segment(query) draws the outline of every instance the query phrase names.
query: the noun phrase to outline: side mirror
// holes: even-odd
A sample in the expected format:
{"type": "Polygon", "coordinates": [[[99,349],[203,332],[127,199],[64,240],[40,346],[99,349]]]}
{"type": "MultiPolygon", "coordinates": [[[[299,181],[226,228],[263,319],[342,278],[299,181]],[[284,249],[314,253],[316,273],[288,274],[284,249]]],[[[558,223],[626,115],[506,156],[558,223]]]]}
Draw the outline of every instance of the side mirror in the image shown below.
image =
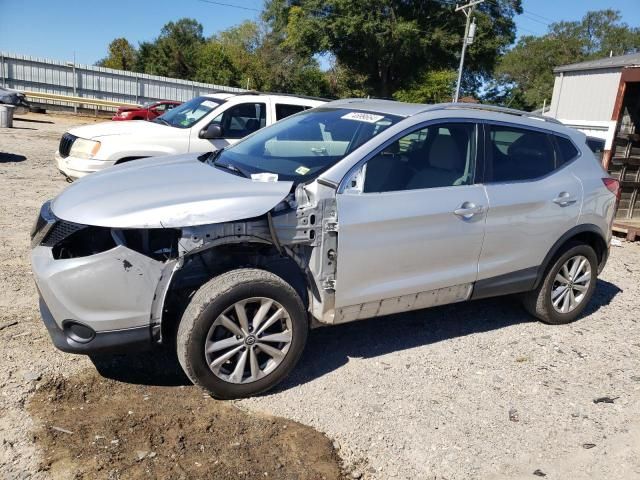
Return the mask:
{"type": "Polygon", "coordinates": [[[216,124],[211,124],[204,128],[199,132],[199,138],[204,139],[211,139],[222,138],[223,134],[222,130],[220,126],[216,124]]]}

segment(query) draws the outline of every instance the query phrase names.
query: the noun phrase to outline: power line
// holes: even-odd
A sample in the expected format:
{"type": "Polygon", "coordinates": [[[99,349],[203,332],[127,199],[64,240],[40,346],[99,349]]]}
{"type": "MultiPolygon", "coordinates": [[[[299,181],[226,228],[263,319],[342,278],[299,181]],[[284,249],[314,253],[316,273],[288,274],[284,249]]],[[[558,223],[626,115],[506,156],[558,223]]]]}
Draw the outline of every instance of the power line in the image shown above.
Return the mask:
{"type": "Polygon", "coordinates": [[[212,0],[197,0],[203,3],[212,4],[220,6],[229,7],[243,10],[250,11],[261,12],[262,10],[261,9],[249,7],[238,5],[212,0]]]}
{"type": "MultiPolygon", "coordinates": [[[[262,12],[262,9],[255,8],[237,5],[219,1],[215,0],[198,0],[199,2],[210,4],[228,7],[250,11],[262,12]]],[[[455,0],[431,0],[442,5],[449,6],[453,6],[457,5],[455,0]]],[[[319,15],[324,15],[328,12],[320,10],[305,10],[307,13],[319,15]]],[[[349,19],[353,17],[349,15],[342,15],[331,11],[330,16],[335,17],[349,19]]],[[[425,34],[431,33],[422,29],[414,28],[414,32],[425,34]]]]}
{"type": "Polygon", "coordinates": [[[544,21],[538,19],[525,13],[521,15],[527,19],[546,26],[550,26],[550,24],[544,21]]]}

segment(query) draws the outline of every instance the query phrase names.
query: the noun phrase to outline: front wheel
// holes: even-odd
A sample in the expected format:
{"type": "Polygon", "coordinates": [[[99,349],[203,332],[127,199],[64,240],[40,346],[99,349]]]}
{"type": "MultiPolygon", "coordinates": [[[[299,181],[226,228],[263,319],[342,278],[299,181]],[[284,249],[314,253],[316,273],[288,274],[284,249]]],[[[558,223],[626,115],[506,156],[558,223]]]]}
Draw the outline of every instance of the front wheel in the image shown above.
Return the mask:
{"type": "Polygon", "coordinates": [[[570,246],[560,255],[556,257],[540,285],[533,291],[526,294],[523,299],[523,304],[528,311],[544,323],[553,324],[565,324],[576,320],[588,303],[594,291],[597,279],[597,257],[593,248],[585,244],[575,244],[570,246]]]}
{"type": "Polygon", "coordinates": [[[224,274],[209,281],[197,291],[184,313],[178,329],[177,342],[177,353],[180,364],[191,381],[207,390],[216,398],[227,399],[251,396],[270,389],[286,377],[300,358],[306,342],[308,331],[308,322],[303,303],[294,288],[281,278],[269,272],[255,269],[239,269],[224,274]]]}

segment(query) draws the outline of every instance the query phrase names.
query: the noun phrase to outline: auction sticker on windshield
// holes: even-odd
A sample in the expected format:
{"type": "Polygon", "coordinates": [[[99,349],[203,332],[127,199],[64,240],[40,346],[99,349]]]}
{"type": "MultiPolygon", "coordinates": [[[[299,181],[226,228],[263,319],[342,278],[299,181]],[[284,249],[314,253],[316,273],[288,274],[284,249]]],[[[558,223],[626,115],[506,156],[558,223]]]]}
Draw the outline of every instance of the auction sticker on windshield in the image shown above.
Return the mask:
{"type": "Polygon", "coordinates": [[[306,175],[310,170],[310,168],[304,166],[300,166],[294,171],[300,175],[306,175]]]}
{"type": "Polygon", "coordinates": [[[219,105],[215,102],[208,100],[206,100],[202,102],[201,105],[207,108],[214,108],[218,106],[219,105]]]}
{"type": "Polygon", "coordinates": [[[375,123],[383,119],[385,117],[382,115],[378,115],[369,113],[359,112],[351,112],[341,117],[343,119],[352,120],[369,123],[375,123]]]}

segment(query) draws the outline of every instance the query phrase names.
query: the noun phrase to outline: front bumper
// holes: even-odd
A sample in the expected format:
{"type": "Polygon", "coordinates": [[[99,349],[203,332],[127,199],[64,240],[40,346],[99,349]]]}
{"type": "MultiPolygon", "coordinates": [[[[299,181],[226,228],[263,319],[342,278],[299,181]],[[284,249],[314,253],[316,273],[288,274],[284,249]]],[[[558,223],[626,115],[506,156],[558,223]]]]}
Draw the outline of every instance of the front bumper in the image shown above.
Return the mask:
{"type": "Polygon", "coordinates": [[[149,349],[153,346],[150,326],[119,330],[96,332],[87,340],[78,338],[71,333],[70,329],[59,327],[45,302],[41,296],[40,301],[40,308],[41,316],[55,347],[64,352],[80,354],[126,353],[136,351],[144,351],[149,349]]]}
{"type": "Polygon", "coordinates": [[[143,345],[151,342],[151,311],[156,288],[161,278],[163,264],[123,246],[119,246],[90,256],[68,259],[54,259],[50,247],[39,245],[32,250],[31,258],[34,277],[41,299],[40,304],[42,317],[55,345],[62,350],[77,353],[92,353],[138,349],[143,345]],[[77,341],[69,327],[74,324],[80,325],[93,333],[77,341]]]}
{"type": "Polygon", "coordinates": [[[61,173],[66,177],[72,179],[77,179],[87,175],[115,165],[115,161],[105,160],[93,160],[85,159],[69,156],[65,158],[62,157],[58,151],[55,155],[57,166],[61,173]]]}

